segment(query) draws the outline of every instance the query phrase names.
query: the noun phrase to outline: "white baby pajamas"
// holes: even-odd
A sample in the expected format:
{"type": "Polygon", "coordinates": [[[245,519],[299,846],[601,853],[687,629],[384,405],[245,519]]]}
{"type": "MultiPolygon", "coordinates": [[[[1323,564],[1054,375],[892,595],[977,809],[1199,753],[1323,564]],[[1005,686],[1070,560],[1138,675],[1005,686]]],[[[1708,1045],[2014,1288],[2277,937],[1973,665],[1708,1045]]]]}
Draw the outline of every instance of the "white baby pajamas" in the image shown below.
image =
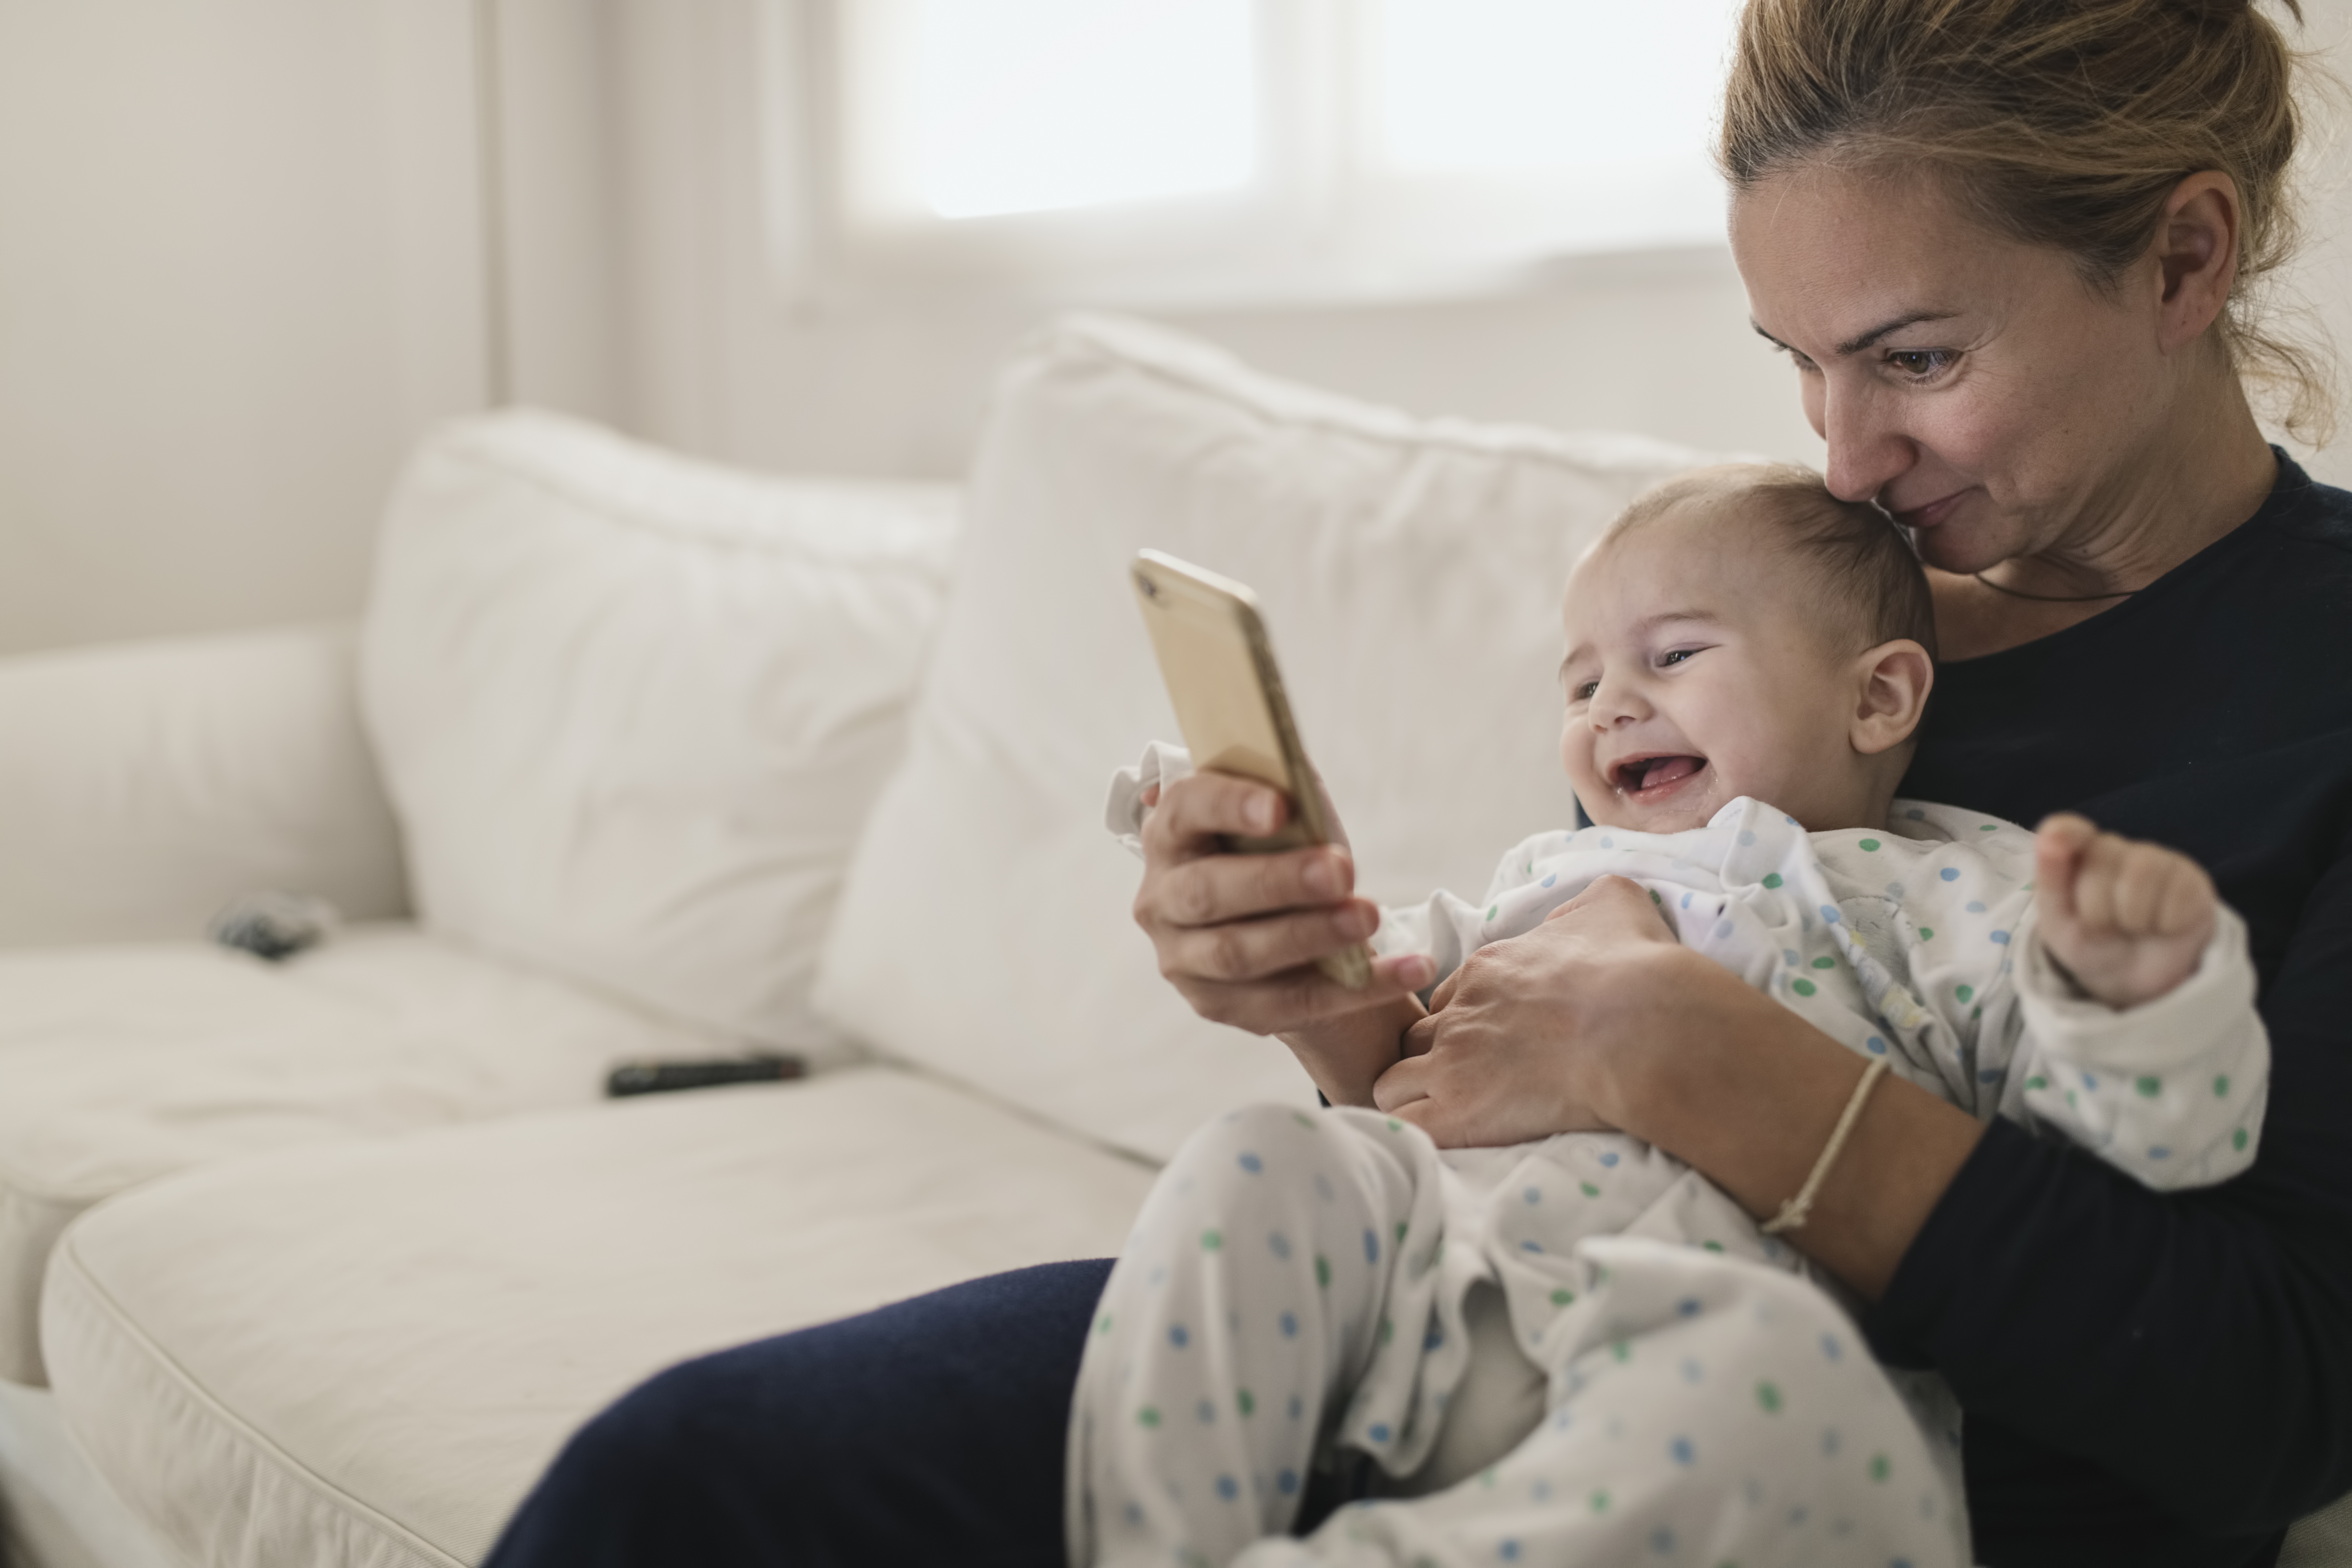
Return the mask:
{"type": "MultiPolygon", "coordinates": [[[[1633,1138],[1580,1132],[1502,1149],[1439,1151],[1415,1128],[1370,1111],[1255,1107],[1221,1118],[1193,1135],[1157,1183],[1107,1287],[1082,1365],[1069,1438],[1068,1538],[1076,1563],[1440,1564],[1967,1564],[1957,1411],[1937,1379],[1880,1368],[1832,1293],[1703,1176],[1633,1138]],[[1486,1319],[1506,1323],[1542,1395],[1465,1464],[1446,1421],[1486,1319]],[[1302,1541],[1286,1535],[1313,1473],[1368,1466],[1370,1491],[1302,1541]]],[[[2033,936],[2032,834],[1956,808],[1899,801],[1887,829],[1808,834],[1779,811],[1742,798],[1698,830],[1655,836],[1601,827],[1541,835],[1514,848],[1477,905],[1444,894],[1385,915],[1376,948],[1433,952],[1441,977],[1482,944],[1522,934],[1602,874],[1645,885],[1689,944],[1851,1047],[1961,1108],[2072,1142],[2159,1189],[2220,1182],[2252,1162],[2269,1067],[2242,924],[2226,910],[2196,973],[2166,997],[2122,1013],[2076,996],[2033,936]]],[[[1111,826],[1130,836],[1140,822],[1139,785],[1188,769],[1182,752],[1158,746],[1113,789],[1111,826]]]]}

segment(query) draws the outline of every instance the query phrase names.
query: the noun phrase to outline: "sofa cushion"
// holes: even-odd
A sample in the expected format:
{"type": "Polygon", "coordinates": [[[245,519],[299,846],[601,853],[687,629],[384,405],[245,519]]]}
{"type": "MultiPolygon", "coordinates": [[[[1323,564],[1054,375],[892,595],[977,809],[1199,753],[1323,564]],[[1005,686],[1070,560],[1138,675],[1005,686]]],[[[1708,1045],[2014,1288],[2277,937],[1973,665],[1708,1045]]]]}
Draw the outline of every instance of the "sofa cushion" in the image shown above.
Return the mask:
{"type": "Polygon", "coordinates": [[[86,1207],[131,1186],[196,1164],[303,1143],[398,1132],[595,1100],[609,1064],[630,1056],[708,1054],[715,1041],[675,1023],[404,927],[355,928],[324,948],[279,966],[198,943],[0,953],[0,1380],[41,1383],[37,1301],[57,1236],[86,1207]]]}
{"type": "Polygon", "coordinates": [[[1528,833],[1570,821],[1573,801],[1557,757],[1559,592],[1576,553],[1632,495],[1698,458],[1647,440],[1417,420],[1294,387],[1251,372],[1217,351],[1142,324],[1094,319],[1064,323],[1030,346],[1005,374],[971,483],[963,563],[914,721],[909,754],[867,826],[827,953],[820,1002],[858,1037],[1118,1145],[1162,1158],[1208,1113],[1242,1100],[1310,1093],[1282,1047],[1198,1021],[1158,975],[1149,945],[1129,918],[1139,869],[1101,828],[1108,775],[1176,726],[1132,602],[1126,567],[1139,547],[1154,546],[1251,584],[1262,598],[1300,726],[1354,842],[1364,892],[1386,902],[1484,886],[1500,852],[1528,833]]]}
{"type": "Polygon", "coordinates": [[[427,927],[569,973],[749,1041],[822,1053],[829,1042],[806,1006],[816,955],[857,828],[902,746],[904,713],[943,589],[955,523],[954,493],[941,486],[767,479],[694,463],[553,416],[513,412],[454,426],[425,446],[397,488],[383,532],[362,641],[363,709],[404,831],[415,907],[427,927]]]}
{"type": "Polygon", "coordinates": [[[59,1400],[77,1438],[111,1484],[196,1568],[364,1568],[475,1563],[567,1434],[627,1387],[671,1362],[1005,1268],[1116,1250],[1150,1181],[1149,1170],[932,1083],[891,1069],[852,1068],[797,1085],[714,1091],[375,1143],[316,1147],[194,1172],[110,1202],[68,1232],[50,1276],[44,1328],[59,1400]]]}

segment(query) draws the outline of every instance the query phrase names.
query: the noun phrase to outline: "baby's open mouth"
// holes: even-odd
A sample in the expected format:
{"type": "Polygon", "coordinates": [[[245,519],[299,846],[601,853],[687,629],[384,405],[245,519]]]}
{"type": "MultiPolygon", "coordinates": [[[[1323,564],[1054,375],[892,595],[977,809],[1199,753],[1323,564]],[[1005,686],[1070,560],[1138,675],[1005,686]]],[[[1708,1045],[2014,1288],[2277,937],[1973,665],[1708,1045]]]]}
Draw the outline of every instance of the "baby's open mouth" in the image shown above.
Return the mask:
{"type": "Polygon", "coordinates": [[[1668,788],[1699,773],[1706,765],[1705,758],[1688,754],[1664,754],[1629,758],[1613,764],[1609,774],[1612,786],[1622,794],[1642,795],[1668,788]]]}

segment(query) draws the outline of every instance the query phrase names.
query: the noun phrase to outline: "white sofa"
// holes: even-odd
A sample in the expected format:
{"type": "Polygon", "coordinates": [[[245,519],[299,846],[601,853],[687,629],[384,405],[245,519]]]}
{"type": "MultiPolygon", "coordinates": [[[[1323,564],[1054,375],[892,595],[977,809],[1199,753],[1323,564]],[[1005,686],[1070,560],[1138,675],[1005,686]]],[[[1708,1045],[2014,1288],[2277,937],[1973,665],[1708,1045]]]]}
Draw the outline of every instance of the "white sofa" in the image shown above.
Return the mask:
{"type": "MultiPolygon", "coordinates": [[[[0,662],[0,1484],[24,1562],[57,1568],[472,1564],[568,1431],[625,1387],[675,1360],[1003,1268],[1114,1250],[1159,1159],[1201,1118],[1235,1101],[1311,1094],[1280,1047],[1194,1020],[1160,983],[1127,915],[1136,873],[1099,826],[1107,773],[1172,725],[1126,594],[1124,563],[1145,543],[1206,563],[1260,587],[1302,719],[1377,898],[1483,880],[1496,849],[1570,810],[1554,756],[1554,595],[1575,551],[1628,496],[1696,456],[1642,440],[1419,422],[1270,381],[1199,345],[1138,324],[1092,319],[1045,332],[1008,368],[961,510],[940,489],[753,479],[682,462],[547,416],[509,415],[452,429],[420,454],[393,502],[363,627],[0,662]],[[273,967],[189,941],[219,900],[262,886],[328,894],[353,922],[321,949],[273,967]],[[808,1082],[603,1103],[598,1085],[615,1059],[799,1049],[821,1067],[808,1082]]],[[[2288,1562],[2352,1562],[2312,1523],[2288,1562]]]]}

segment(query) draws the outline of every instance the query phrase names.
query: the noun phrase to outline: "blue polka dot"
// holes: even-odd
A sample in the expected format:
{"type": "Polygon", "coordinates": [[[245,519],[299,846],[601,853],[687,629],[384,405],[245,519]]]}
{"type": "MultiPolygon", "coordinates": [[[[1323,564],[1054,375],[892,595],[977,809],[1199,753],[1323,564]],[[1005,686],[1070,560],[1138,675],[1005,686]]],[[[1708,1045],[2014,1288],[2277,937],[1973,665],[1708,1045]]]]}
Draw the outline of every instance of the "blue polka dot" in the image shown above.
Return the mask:
{"type": "Polygon", "coordinates": [[[1705,1375],[1703,1364],[1695,1359],[1685,1359],[1681,1365],[1681,1371],[1685,1381],[1695,1384],[1703,1381],[1705,1375]]]}
{"type": "Polygon", "coordinates": [[[1676,1436],[1669,1445],[1669,1453],[1675,1462],[1686,1466],[1695,1462],[1695,1447],[1687,1437],[1676,1436]]]}
{"type": "Polygon", "coordinates": [[[1299,1486],[1299,1477],[1295,1470],[1286,1468],[1278,1473],[1276,1481],[1277,1489],[1286,1496],[1296,1495],[1299,1486]]]}
{"type": "Polygon", "coordinates": [[[1899,900],[1905,896],[1905,885],[1899,881],[1887,883],[1885,890],[1888,896],[1899,900]]]}
{"type": "Polygon", "coordinates": [[[1925,813],[1922,809],[1913,808],[1906,811],[1905,815],[1907,820],[1919,821],[1925,820],[1925,813]]]}
{"type": "Polygon", "coordinates": [[[1619,1164],[1622,1157],[1614,1151],[1605,1151],[1600,1156],[1600,1162],[1604,1167],[1612,1168],[1619,1164]]]}
{"type": "Polygon", "coordinates": [[[1229,1475],[1220,1475],[1215,1481],[1215,1489],[1221,1499],[1230,1501],[1237,1498],[1239,1489],[1234,1478],[1229,1475]]]}
{"type": "Polygon", "coordinates": [[[1384,1423],[1375,1423],[1369,1427],[1367,1434],[1370,1440],[1376,1443],[1386,1444],[1391,1438],[1391,1428],[1384,1423]]]}
{"type": "Polygon", "coordinates": [[[2011,943],[2011,932],[2004,930],[1997,930],[1990,934],[1990,939],[1993,943],[2005,946],[2011,943]]]}
{"type": "Polygon", "coordinates": [[[1784,821],[1788,826],[1801,826],[1793,816],[1784,815],[1784,821]]]}
{"type": "Polygon", "coordinates": [[[1279,1316],[1278,1326],[1281,1332],[1286,1338],[1294,1338],[1297,1335],[1299,1328],[1298,1321],[1294,1312],[1285,1311],[1279,1316]]]}
{"type": "Polygon", "coordinates": [[[1826,921],[1832,924],[1838,923],[1842,918],[1840,912],[1834,906],[1825,904],[1820,907],[1820,913],[1826,921]]]}
{"type": "Polygon", "coordinates": [[[1832,1362],[1842,1361],[1843,1352],[1842,1343],[1834,1334],[1824,1333],[1821,1336],[1820,1344],[1825,1358],[1832,1362]]]}
{"type": "Polygon", "coordinates": [[[2086,1071],[2081,1074],[2083,1086],[2087,1089],[2095,1089],[2098,1085],[2098,1080],[2095,1075],[2086,1071]]]}
{"type": "Polygon", "coordinates": [[[1680,908],[1686,910],[1690,908],[1693,897],[1693,893],[1685,892],[1680,901],[1680,908]]]}
{"type": "Polygon", "coordinates": [[[1886,1042],[1880,1037],[1874,1035],[1868,1037],[1865,1043],[1868,1049],[1874,1055],[1885,1055],[1888,1048],[1886,1042]]]}
{"type": "Polygon", "coordinates": [[[1442,1324],[1433,1324],[1424,1335],[1423,1349],[1425,1353],[1440,1349],[1445,1341],[1442,1324]]]}
{"type": "Polygon", "coordinates": [[[1671,1530],[1663,1525],[1654,1530],[1650,1538],[1650,1543],[1654,1551],[1661,1555],[1671,1555],[1675,1550],[1675,1537],[1671,1530]]]}
{"type": "Polygon", "coordinates": [[[1527,1205],[1536,1205],[1541,1201],[1542,1195],[1540,1189],[1537,1186],[1529,1185],[1523,1190],[1522,1198],[1527,1205]]]}
{"type": "Polygon", "coordinates": [[[1677,1303],[1677,1310],[1680,1315],[1685,1317],[1694,1317],[1699,1314],[1703,1309],[1701,1301],[1695,1298],[1685,1298],[1677,1303]]]}
{"type": "Polygon", "coordinates": [[[1796,949],[1783,949],[1784,963],[1788,965],[1794,966],[1801,963],[1801,955],[1796,949]]]}
{"type": "Polygon", "coordinates": [[[1756,836],[1752,831],[1743,830],[1737,835],[1737,843],[1742,847],[1752,847],[1756,842],[1756,836]]]}
{"type": "Polygon", "coordinates": [[[1549,889],[1556,885],[1558,879],[1556,874],[1545,876],[1539,884],[1540,888],[1549,889]]]}
{"type": "Polygon", "coordinates": [[[1522,1251],[1531,1254],[1540,1254],[1543,1250],[1541,1245],[1533,1239],[1526,1239],[1521,1241],[1519,1245],[1522,1251]]]}
{"type": "Polygon", "coordinates": [[[1189,1331],[1181,1324],[1171,1324],[1168,1331],[1168,1338],[1172,1347],[1182,1350],[1189,1342],[1189,1331]]]}
{"type": "Polygon", "coordinates": [[[2165,1161],[2170,1157],[2171,1152],[2168,1147],[2159,1145],[2149,1147],[2147,1157],[2152,1161],[2165,1161]]]}
{"type": "Polygon", "coordinates": [[[1946,867],[1938,872],[1939,879],[1947,882],[1955,881],[1958,879],[1960,873],[1957,868],[1946,867]]]}
{"type": "Polygon", "coordinates": [[[1239,1155],[1237,1163],[1242,1170],[1254,1174],[1262,1173],[1264,1167],[1262,1159],[1256,1153],[1245,1152],[1239,1155]]]}
{"type": "Polygon", "coordinates": [[[1605,835],[1599,840],[1601,848],[1611,848],[1614,847],[1613,838],[1605,835]]]}
{"type": "Polygon", "coordinates": [[[2000,1069],[1995,1068],[1979,1069],[1978,1076],[1980,1083],[1990,1084],[1998,1081],[2001,1075],[2000,1069]]]}
{"type": "Polygon", "coordinates": [[[1302,1418],[1304,1409],[1302,1397],[1294,1394],[1288,1401],[1286,1413],[1289,1419],[1297,1420],[1302,1418]]]}
{"type": "Polygon", "coordinates": [[[1363,1249],[1368,1264],[1377,1264],[1380,1253],[1380,1246],[1377,1234],[1368,1227],[1363,1234],[1363,1249]]]}
{"type": "Polygon", "coordinates": [[[1515,1540],[1506,1539],[1497,1546],[1498,1556],[1505,1561],[1517,1561],[1520,1555],[1520,1544],[1515,1540]]]}
{"type": "Polygon", "coordinates": [[[1270,1252],[1278,1260],[1286,1261],[1291,1256],[1291,1245],[1286,1236],[1278,1232],[1268,1234],[1267,1242],[1270,1252]]]}
{"type": "Polygon", "coordinates": [[[1966,912],[1972,913],[1981,913],[1986,912],[1987,906],[1980,900],[1971,900],[1964,906],[1966,912]]]}
{"type": "Polygon", "coordinates": [[[1215,1418],[1216,1405],[1211,1401],[1203,1398],[1196,1405],[1196,1414],[1199,1421],[1204,1424],[1213,1424],[1215,1418]]]}
{"type": "Polygon", "coordinates": [[[1714,935],[1718,939],[1727,939],[1733,934],[1736,928],[1730,920],[1723,920],[1715,927],[1714,935]]]}

